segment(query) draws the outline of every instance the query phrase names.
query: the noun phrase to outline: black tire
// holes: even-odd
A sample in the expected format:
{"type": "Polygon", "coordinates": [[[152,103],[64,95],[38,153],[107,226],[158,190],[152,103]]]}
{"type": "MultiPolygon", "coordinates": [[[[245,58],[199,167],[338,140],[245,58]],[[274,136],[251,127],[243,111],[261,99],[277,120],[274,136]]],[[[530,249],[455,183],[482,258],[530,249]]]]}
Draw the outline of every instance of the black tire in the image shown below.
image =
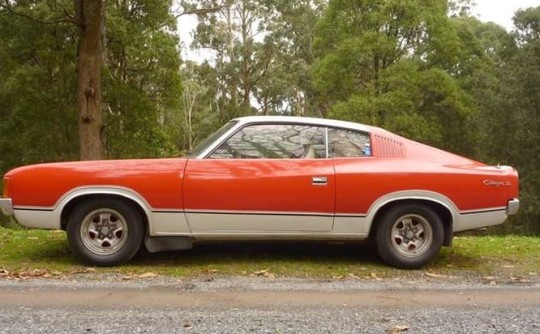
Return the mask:
{"type": "Polygon", "coordinates": [[[74,209],[68,219],[67,227],[68,241],[73,252],[85,262],[97,266],[112,266],[121,264],[131,259],[137,252],[142,244],[144,236],[144,227],[142,218],[138,210],[134,206],[123,200],[115,198],[104,197],[90,199],[82,202],[74,209]]]}
{"type": "Polygon", "coordinates": [[[417,204],[408,204],[393,207],[384,214],[378,222],[375,239],[378,254],[385,262],[394,267],[404,269],[414,269],[422,267],[432,261],[438,254],[442,246],[444,237],[444,231],[441,219],[432,209],[426,206],[417,204]]]}

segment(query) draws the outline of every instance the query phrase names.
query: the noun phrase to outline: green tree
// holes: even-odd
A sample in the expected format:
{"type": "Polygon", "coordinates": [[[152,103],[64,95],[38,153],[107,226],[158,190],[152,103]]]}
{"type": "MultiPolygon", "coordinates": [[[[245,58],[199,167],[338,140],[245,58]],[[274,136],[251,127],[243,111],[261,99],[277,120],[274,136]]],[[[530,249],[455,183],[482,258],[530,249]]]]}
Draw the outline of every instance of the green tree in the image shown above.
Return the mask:
{"type": "Polygon", "coordinates": [[[524,230],[530,233],[540,234],[538,223],[540,219],[540,162],[540,93],[537,89],[540,85],[540,7],[517,11],[514,17],[515,29],[512,33],[518,47],[514,54],[507,60],[501,74],[501,80],[503,84],[504,113],[496,114],[499,124],[499,131],[492,134],[492,140],[498,142],[500,146],[500,151],[494,151],[493,156],[498,158],[504,163],[508,162],[517,167],[521,177],[521,196],[523,204],[518,221],[524,230]],[[498,134],[503,134],[505,141],[497,138],[498,134]],[[507,131],[511,135],[504,135],[507,131]]]}
{"type": "Polygon", "coordinates": [[[105,133],[107,155],[112,158],[129,157],[151,157],[168,156],[177,151],[168,129],[169,125],[165,120],[166,113],[179,110],[181,103],[181,84],[180,67],[181,63],[177,48],[179,41],[175,33],[176,21],[170,10],[171,1],[145,0],[133,0],[129,1],[107,1],[107,53],[104,79],[105,133]]]}
{"type": "Polygon", "coordinates": [[[9,14],[9,19],[20,18],[44,25],[56,25],[72,24],[77,27],[76,41],[77,45],[76,61],[77,83],[76,105],[78,116],[79,147],[81,159],[99,159],[103,157],[103,147],[101,138],[102,122],[101,70],[103,63],[104,5],[103,0],[75,0],[69,5],[64,1],[45,1],[36,3],[24,0],[15,2],[4,0],[0,5],[0,12],[9,14]]]}
{"type": "MultiPolygon", "coordinates": [[[[79,41],[79,26],[70,22],[76,18],[67,16],[63,12],[72,9],[73,3],[66,0],[37,1],[18,1],[0,14],[0,101],[0,152],[0,169],[4,171],[12,166],[44,161],[76,160],[80,155],[77,103],[77,49],[79,41]]],[[[174,30],[177,23],[169,11],[170,2],[153,0],[132,0],[128,1],[108,1],[106,10],[108,27],[106,35],[107,45],[106,52],[99,55],[103,62],[103,123],[99,128],[98,139],[105,139],[107,157],[155,156],[169,155],[175,150],[164,119],[166,111],[180,107],[181,97],[180,61],[177,50],[178,40],[174,30]]],[[[90,95],[98,93],[87,91],[90,95]]]]}
{"type": "Polygon", "coordinates": [[[321,16],[325,1],[315,0],[289,1],[283,0],[281,1],[262,1],[261,5],[266,7],[267,18],[263,21],[266,33],[260,53],[260,57],[265,57],[264,70],[265,75],[258,81],[254,91],[254,95],[260,108],[260,113],[265,115],[273,113],[277,114],[306,115],[320,115],[314,99],[314,93],[309,74],[311,68],[315,60],[313,47],[316,23],[321,16]]]}
{"type": "MultiPolygon", "coordinates": [[[[60,160],[73,160],[79,158],[78,115],[76,111],[76,89],[77,85],[76,68],[77,26],[72,24],[48,24],[11,13],[4,12],[0,17],[0,112],[0,170],[4,171],[14,166],[43,161],[60,160]]],[[[34,5],[31,13],[51,21],[58,8],[52,8],[49,2],[41,2],[34,5]]],[[[16,10],[27,10],[32,3],[18,0],[16,10]]]]}
{"type": "Polygon", "coordinates": [[[460,47],[460,40],[448,16],[447,1],[419,1],[372,0],[357,2],[336,0],[330,2],[319,25],[316,40],[318,59],[313,70],[313,82],[319,94],[320,104],[324,109],[324,115],[378,125],[410,137],[461,153],[471,154],[475,149],[470,136],[462,130],[470,127],[470,121],[474,115],[474,101],[445,69],[453,67],[457,63],[460,47]]]}

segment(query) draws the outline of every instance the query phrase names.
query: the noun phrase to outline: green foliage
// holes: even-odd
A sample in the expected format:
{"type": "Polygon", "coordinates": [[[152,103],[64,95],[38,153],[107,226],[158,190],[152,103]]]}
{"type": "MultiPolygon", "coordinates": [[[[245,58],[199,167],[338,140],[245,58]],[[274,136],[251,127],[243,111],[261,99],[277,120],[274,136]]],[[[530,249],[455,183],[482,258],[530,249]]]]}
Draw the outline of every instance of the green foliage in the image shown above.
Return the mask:
{"type": "MultiPolygon", "coordinates": [[[[66,20],[65,14],[73,11],[73,3],[66,0],[50,0],[39,2],[17,1],[12,8],[16,13],[3,13],[0,17],[0,77],[0,134],[0,150],[2,154],[0,161],[0,170],[5,171],[13,166],[45,161],[74,160],[78,158],[78,135],[76,107],[76,53],[78,27],[66,20]]],[[[106,67],[103,72],[104,108],[105,127],[103,133],[109,158],[130,157],[152,157],[170,155],[178,151],[163,120],[165,111],[180,108],[181,81],[180,74],[180,59],[177,51],[178,39],[174,32],[176,23],[173,15],[169,14],[170,1],[145,0],[107,1],[106,56],[106,67]]]]}
{"type": "Polygon", "coordinates": [[[105,124],[106,144],[108,156],[112,158],[133,157],[158,157],[169,156],[178,151],[174,144],[174,139],[169,137],[168,125],[164,121],[166,111],[180,109],[181,80],[180,75],[180,59],[177,51],[178,39],[174,34],[175,21],[169,10],[171,1],[139,0],[137,1],[108,2],[106,9],[107,35],[107,67],[104,77],[105,124]]]}
{"type": "MultiPolygon", "coordinates": [[[[6,14],[0,16],[0,79],[0,131],[1,135],[0,140],[0,170],[5,170],[16,165],[42,161],[72,159],[77,156],[78,140],[76,136],[77,120],[74,110],[76,80],[74,68],[75,50],[75,42],[72,37],[76,28],[68,25],[46,25],[20,17],[6,14]]],[[[33,10],[45,19],[52,18],[51,7],[55,2],[45,1],[34,5],[33,10]]],[[[27,10],[28,2],[22,1],[13,6],[18,10],[27,10]]]]}
{"type": "Polygon", "coordinates": [[[412,138],[460,153],[474,154],[474,130],[471,126],[475,111],[473,99],[445,69],[453,66],[457,61],[460,42],[455,30],[447,17],[447,7],[445,1],[388,1],[374,0],[365,2],[330,1],[328,9],[320,22],[316,40],[319,58],[313,69],[313,81],[322,103],[329,108],[331,116],[378,125],[412,138]]]}

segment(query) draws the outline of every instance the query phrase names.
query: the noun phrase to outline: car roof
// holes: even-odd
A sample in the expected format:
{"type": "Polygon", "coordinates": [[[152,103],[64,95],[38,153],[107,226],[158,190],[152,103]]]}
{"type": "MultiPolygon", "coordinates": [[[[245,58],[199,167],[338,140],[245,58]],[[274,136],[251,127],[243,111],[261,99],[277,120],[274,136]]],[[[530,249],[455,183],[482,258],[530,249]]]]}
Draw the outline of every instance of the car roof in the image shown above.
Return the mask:
{"type": "Polygon", "coordinates": [[[290,123],[305,124],[326,126],[352,129],[370,133],[373,132],[378,132],[379,128],[358,123],[345,121],[321,118],[309,117],[287,116],[245,116],[236,118],[233,120],[244,124],[253,123],[290,123]]]}

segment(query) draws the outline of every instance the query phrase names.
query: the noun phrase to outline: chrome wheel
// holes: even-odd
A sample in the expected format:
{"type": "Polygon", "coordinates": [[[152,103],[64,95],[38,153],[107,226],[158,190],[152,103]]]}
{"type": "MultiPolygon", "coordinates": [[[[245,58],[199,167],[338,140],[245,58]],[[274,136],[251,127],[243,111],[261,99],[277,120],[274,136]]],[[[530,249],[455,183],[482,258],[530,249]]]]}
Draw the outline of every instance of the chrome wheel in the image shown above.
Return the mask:
{"type": "Polygon", "coordinates": [[[413,269],[422,267],[434,259],[437,255],[443,243],[444,237],[444,225],[438,213],[430,207],[421,204],[411,203],[410,204],[396,205],[387,210],[379,219],[374,236],[376,243],[378,253],[385,262],[398,268],[407,269],[413,269]]]}
{"type": "Polygon", "coordinates": [[[128,239],[128,224],[123,215],[116,211],[108,208],[102,208],[89,212],[84,218],[80,227],[80,238],[84,246],[91,252],[97,255],[108,255],[113,254],[121,249],[126,243],[128,239]]]}
{"type": "Polygon", "coordinates": [[[419,215],[413,214],[407,214],[397,219],[392,226],[391,233],[392,246],[399,254],[408,257],[416,257],[426,252],[431,246],[433,238],[433,234],[431,226],[427,219],[419,215]]]}

